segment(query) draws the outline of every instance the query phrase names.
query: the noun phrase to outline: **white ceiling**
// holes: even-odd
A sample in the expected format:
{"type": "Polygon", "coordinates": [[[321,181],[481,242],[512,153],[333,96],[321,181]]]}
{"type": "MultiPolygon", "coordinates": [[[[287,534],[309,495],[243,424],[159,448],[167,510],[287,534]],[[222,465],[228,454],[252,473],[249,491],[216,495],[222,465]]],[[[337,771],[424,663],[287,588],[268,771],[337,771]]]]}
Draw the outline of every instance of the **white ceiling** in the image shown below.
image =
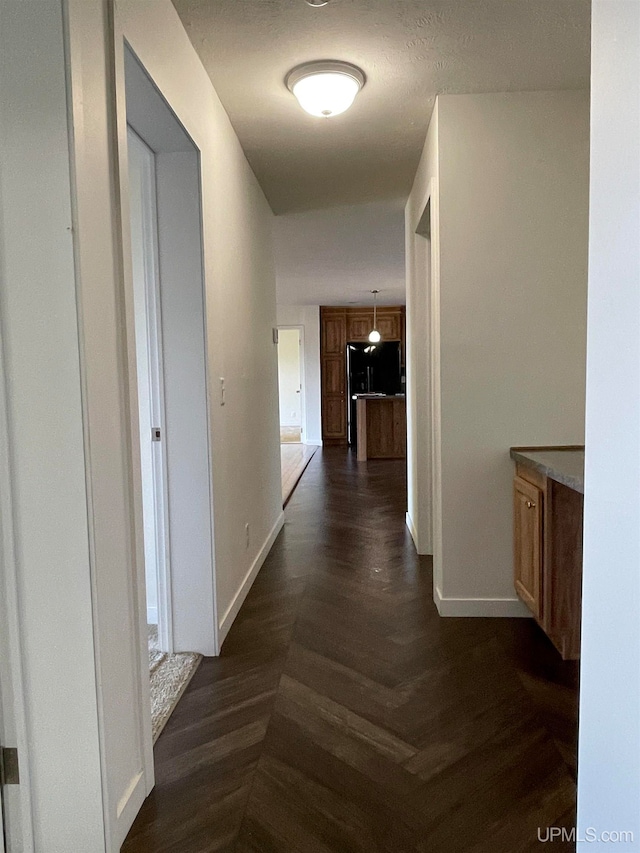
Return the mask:
{"type": "Polygon", "coordinates": [[[392,202],[378,202],[278,216],[275,221],[275,252],[277,272],[277,304],[322,305],[373,304],[372,289],[380,289],[379,304],[395,305],[405,303],[404,228],[404,200],[392,202]]]}
{"type": "Polygon", "coordinates": [[[311,210],[334,205],[348,205],[407,196],[417,165],[436,94],[586,88],[589,83],[590,0],[331,0],[325,7],[311,8],[302,0],[172,0],[211,78],[275,213],[311,210]],[[294,66],[313,59],[343,59],[363,68],[368,81],[348,113],[329,119],[317,119],[305,114],[283,84],[286,73],[294,66]]]}

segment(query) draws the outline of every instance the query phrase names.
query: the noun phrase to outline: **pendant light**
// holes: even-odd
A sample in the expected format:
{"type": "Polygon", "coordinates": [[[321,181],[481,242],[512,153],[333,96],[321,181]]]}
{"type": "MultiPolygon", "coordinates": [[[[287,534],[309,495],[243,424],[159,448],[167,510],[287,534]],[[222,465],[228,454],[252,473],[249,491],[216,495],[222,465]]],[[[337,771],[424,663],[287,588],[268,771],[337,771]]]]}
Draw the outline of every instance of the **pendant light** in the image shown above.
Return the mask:
{"type": "Polygon", "coordinates": [[[368,340],[372,343],[377,344],[381,339],[381,335],[377,328],[377,308],[376,301],[379,290],[371,290],[374,298],[373,325],[373,330],[369,333],[368,340]]]}
{"type": "Polygon", "coordinates": [[[339,115],[347,110],[353,103],[356,96],[365,83],[364,73],[357,67],[343,61],[330,60],[311,62],[298,66],[289,72],[285,81],[287,86],[304,110],[314,116],[327,118],[339,115]]]}

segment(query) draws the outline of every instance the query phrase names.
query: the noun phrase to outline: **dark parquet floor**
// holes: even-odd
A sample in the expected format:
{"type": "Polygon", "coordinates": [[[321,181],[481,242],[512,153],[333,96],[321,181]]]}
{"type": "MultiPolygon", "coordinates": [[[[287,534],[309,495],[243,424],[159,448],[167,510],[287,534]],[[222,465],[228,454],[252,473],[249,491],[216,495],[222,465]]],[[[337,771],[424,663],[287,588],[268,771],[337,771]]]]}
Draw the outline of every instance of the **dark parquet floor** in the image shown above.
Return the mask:
{"type": "MultiPolygon", "coordinates": [[[[577,664],[563,662],[532,620],[440,619],[432,600],[430,559],[417,557],[404,524],[406,489],[403,462],[379,461],[358,465],[348,453],[337,449],[316,453],[288,506],[285,526],[232,627],[219,658],[204,660],[156,745],[156,787],[144,805],[122,849],[126,853],[410,853],[516,853],[548,849],[538,838],[538,827],[574,825],[577,712],[577,664]]],[[[575,849],[569,841],[555,841],[554,853],[575,849]]]]}

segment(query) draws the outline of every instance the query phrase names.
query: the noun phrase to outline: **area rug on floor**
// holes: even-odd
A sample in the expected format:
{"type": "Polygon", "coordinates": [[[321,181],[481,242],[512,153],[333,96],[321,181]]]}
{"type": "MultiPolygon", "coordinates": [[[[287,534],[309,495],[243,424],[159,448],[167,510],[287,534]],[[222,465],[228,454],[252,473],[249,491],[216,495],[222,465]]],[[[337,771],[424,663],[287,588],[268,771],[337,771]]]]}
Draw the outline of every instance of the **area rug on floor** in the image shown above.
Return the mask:
{"type": "Polygon", "coordinates": [[[171,654],[161,651],[158,646],[158,632],[157,625],[148,625],[150,684],[153,740],[155,742],[165,725],[202,659],[202,655],[194,653],[179,653],[171,654]]]}

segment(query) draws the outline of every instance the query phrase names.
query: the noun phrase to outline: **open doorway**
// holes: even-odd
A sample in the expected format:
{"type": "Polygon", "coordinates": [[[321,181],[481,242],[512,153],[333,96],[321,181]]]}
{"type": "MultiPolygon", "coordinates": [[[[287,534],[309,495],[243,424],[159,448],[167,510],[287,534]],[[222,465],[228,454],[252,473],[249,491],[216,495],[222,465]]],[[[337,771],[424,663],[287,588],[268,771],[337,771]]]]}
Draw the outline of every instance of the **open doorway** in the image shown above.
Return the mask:
{"type": "Polygon", "coordinates": [[[304,443],[306,432],[306,421],[304,387],[304,329],[300,326],[278,328],[278,374],[281,451],[282,491],[283,506],[288,502],[299,480],[317,448],[304,443]]]}
{"type": "Polygon", "coordinates": [[[278,369],[280,428],[281,443],[301,443],[303,434],[302,415],[302,399],[303,395],[302,376],[302,331],[298,328],[281,328],[278,334],[278,369]]]}
{"type": "Polygon", "coordinates": [[[204,287],[203,283],[200,166],[200,153],[129,48],[124,50],[127,126],[127,159],[133,324],[135,331],[135,356],[144,568],[144,615],[146,626],[140,628],[148,636],[148,659],[142,669],[142,677],[150,679],[153,738],[158,736],[204,654],[217,653],[213,552],[204,287]]]}

